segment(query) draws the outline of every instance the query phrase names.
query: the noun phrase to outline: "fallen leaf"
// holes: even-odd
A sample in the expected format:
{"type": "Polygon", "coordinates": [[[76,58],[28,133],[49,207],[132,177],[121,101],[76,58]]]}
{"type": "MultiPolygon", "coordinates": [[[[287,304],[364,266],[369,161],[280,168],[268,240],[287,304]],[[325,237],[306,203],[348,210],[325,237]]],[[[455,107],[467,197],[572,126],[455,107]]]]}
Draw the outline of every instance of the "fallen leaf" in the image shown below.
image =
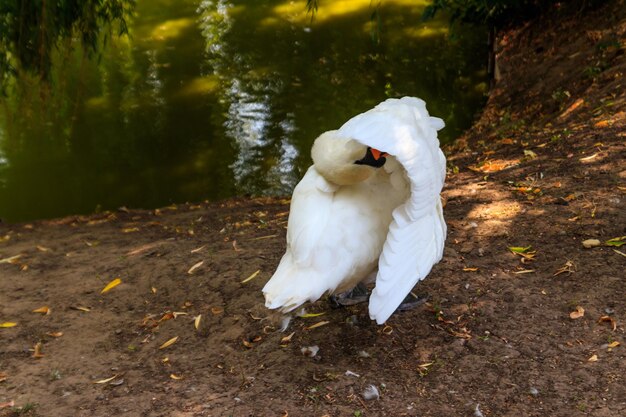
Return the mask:
{"type": "Polygon", "coordinates": [[[577,306],[575,311],[571,312],[569,315],[571,319],[577,319],[583,317],[585,312],[584,308],[580,306],[577,306]]]}
{"type": "Polygon", "coordinates": [[[63,332],[47,332],[46,335],[57,338],[63,336],[63,332]]]}
{"type": "Polygon", "coordinates": [[[15,405],[15,404],[14,400],[10,400],[12,401],[0,403],[0,409],[10,407],[14,407],[15,405]]]}
{"type": "Polygon", "coordinates": [[[253,273],[247,278],[240,282],[242,283],[242,284],[250,281],[256,277],[261,271],[260,269],[253,273]]]}
{"type": "Polygon", "coordinates": [[[131,228],[126,228],[122,229],[122,232],[125,233],[129,233],[138,232],[140,229],[137,227],[129,227],[131,228]]]}
{"type": "Polygon", "coordinates": [[[479,270],[479,268],[475,267],[465,267],[464,266],[463,271],[470,272],[475,272],[479,270]]]}
{"type": "Polygon", "coordinates": [[[194,326],[197,331],[199,328],[200,323],[202,316],[201,314],[200,314],[196,316],[194,320],[194,326]]]}
{"type": "Polygon", "coordinates": [[[598,356],[595,354],[591,356],[588,360],[588,362],[594,362],[598,361],[598,356]]]}
{"type": "Polygon", "coordinates": [[[32,350],[33,352],[33,353],[32,357],[38,359],[44,357],[44,353],[43,355],[41,352],[42,345],[41,342],[37,342],[32,350]]]}
{"type": "Polygon", "coordinates": [[[9,328],[17,326],[17,323],[15,322],[2,322],[4,323],[0,323],[0,328],[9,328]]]}
{"type": "Polygon", "coordinates": [[[308,313],[300,315],[299,317],[304,318],[308,318],[317,317],[326,314],[325,312],[321,312],[319,313],[308,313]]]}
{"type": "Polygon", "coordinates": [[[554,273],[553,276],[555,276],[559,275],[563,273],[568,273],[570,274],[575,272],[575,268],[574,264],[570,261],[568,260],[565,264],[554,273]]]}
{"type": "Polygon", "coordinates": [[[151,291],[154,295],[155,294],[157,293],[157,289],[155,287],[151,287],[151,291]]]}
{"type": "Polygon", "coordinates": [[[590,248],[600,246],[601,242],[597,239],[589,239],[582,241],[582,243],[583,247],[588,248],[590,248]]]}
{"type": "Polygon", "coordinates": [[[515,274],[525,274],[535,272],[535,270],[531,269],[524,269],[522,270],[512,272],[515,274]]]}
{"type": "Polygon", "coordinates": [[[164,349],[174,344],[178,340],[178,336],[177,336],[170,339],[164,343],[158,348],[160,349],[164,349]]]}
{"type": "Polygon", "coordinates": [[[159,246],[163,244],[163,242],[159,241],[155,242],[143,245],[139,247],[129,251],[126,255],[129,256],[133,256],[141,253],[148,250],[159,246]]]}
{"type": "Polygon", "coordinates": [[[46,315],[50,314],[51,311],[49,307],[45,306],[43,306],[32,311],[32,312],[46,315]]]}
{"type": "Polygon", "coordinates": [[[6,263],[15,264],[18,259],[23,255],[19,254],[7,258],[1,259],[0,260],[0,264],[6,263]]]}
{"type": "Polygon", "coordinates": [[[119,376],[120,375],[116,374],[112,376],[113,377],[91,382],[94,384],[104,384],[109,382],[113,380],[119,376]]]}
{"type": "Polygon", "coordinates": [[[242,342],[243,345],[248,348],[252,348],[253,346],[253,345],[250,341],[243,339],[242,342]]]}
{"type": "Polygon", "coordinates": [[[190,253],[196,253],[201,251],[207,246],[205,245],[202,246],[197,248],[190,251],[190,253]]]}
{"type": "Polygon", "coordinates": [[[170,373],[170,378],[175,380],[179,380],[183,379],[183,377],[172,373],[171,375],[170,373]]]}
{"type": "Polygon", "coordinates": [[[508,247],[508,249],[512,252],[516,254],[525,253],[529,252],[532,248],[530,245],[526,247],[508,247]]]}
{"type": "Polygon", "coordinates": [[[615,320],[611,317],[607,315],[603,316],[602,316],[598,319],[598,323],[609,322],[613,331],[616,331],[617,327],[617,324],[615,320]]]}
{"type": "Polygon", "coordinates": [[[261,240],[273,238],[278,236],[278,234],[271,234],[273,235],[268,235],[255,238],[252,240],[258,241],[256,240],[261,240]]]}
{"type": "Polygon", "coordinates": [[[292,332],[291,334],[282,338],[280,343],[282,344],[289,343],[294,335],[295,333],[296,332],[292,332]]]}
{"type": "Polygon", "coordinates": [[[531,150],[524,150],[523,152],[525,156],[529,157],[529,158],[533,159],[537,158],[537,154],[531,150]]]}
{"type": "Polygon", "coordinates": [[[611,246],[620,247],[625,244],[626,244],[626,236],[619,236],[621,237],[617,237],[607,240],[605,243],[606,246],[611,246]]]}
{"type": "Polygon", "coordinates": [[[189,315],[189,313],[185,312],[173,312],[172,314],[174,319],[176,319],[178,316],[183,315],[189,315]]]}
{"type": "Polygon", "coordinates": [[[42,252],[46,252],[51,251],[51,249],[40,245],[38,245],[36,246],[37,250],[38,250],[42,252]]]}
{"type": "Polygon", "coordinates": [[[532,250],[532,246],[528,245],[530,246],[524,247],[508,247],[509,250],[513,253],[520,256],[525,259],[529,261],[532,261],[535,256],[537,252],[536,250],[532,250]]]}
{"type": "Polygon", "coordinates": [[[589,161],[597,157],[598,155],[598,153],[595,153],[591,155],[586,157],[580,158],[579,161],[584,162],[589,161]]]}
{"type": "Polygon", "coordinates": [[[88,312],[92,310],[88,307],[80,306],[71,306],[70,308],[76,310],[82,311],[84,312],[88,312]]]}
{"type": "Polygon", "coordinates": [[[101,294],[103,294],[109,291],[113,288],[117,286],[122,282],[120,278],[116,278],[110,282],[101,290],[101,294]]]}
{"type": "Polygon", "coordinates": [[[8,379],[8,375],[6,373],[0,372],[0,382],[3,382],[7,380],[8,379]]]}
{"type": "Polygon", "coordinates": [[[619,341],[614,341],[607,345],[607,348],[610,350],[615,348],[621,345],[619,341]]]}
{"type": "Polygon", "coordinates": [[[204,262],[204,260],[202,261],[200,261],[193,265],[187,272],[189,274],[193,274],[193,272],[202,266],[204,262]]]}
{"type": "Polygon", "coordinates": [[[322,321],[320,322],[319,322],[307,327],[305,327],[305,330],[310,330],[326,325],[330,323],[330,321],[322,321]]]}
{"type": "Polygon", "coordinates": [[[212,306],[211,311],[213,315],[218,315],[223,313],[224,311],[225,310],[221,307],[213,307],[212,306]]]}

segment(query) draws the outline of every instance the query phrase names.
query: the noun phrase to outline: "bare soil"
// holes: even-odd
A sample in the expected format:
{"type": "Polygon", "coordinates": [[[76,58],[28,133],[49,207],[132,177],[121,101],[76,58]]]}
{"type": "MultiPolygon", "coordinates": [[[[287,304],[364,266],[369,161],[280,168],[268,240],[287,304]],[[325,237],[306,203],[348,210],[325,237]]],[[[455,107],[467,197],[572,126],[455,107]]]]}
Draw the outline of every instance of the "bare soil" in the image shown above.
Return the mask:
{"type": "Polygon", "coordinates": [[[24,224],[0,224],[0,323],[17,323],[0,329],[0,416],[524,416],[626,416],[626,246],[610,246],[606,241],[626,234],[626,146],[626,8],[623,1],[611,1],[605,7],[582,13],[556,12],[500,36],[498,61],[501,76],[479,121],[448,153],[450,172],[444,193],[449,231],[444,258],[414,291],[429,298],[429,303],[415,310],[395,314],[384,327],[369,321],[366,304],[333,310],[325,299],[308,307],[308,312],[324,314],[293,319],[288,332],[278,332],[279,322],[263,306],[261,287],[269,279],[283,252],[289,200],[271,199],[237,199],[216,203],[186,204],[149,211],[127,210],[24,224]],[[367,401],[361,393],[371,384],[377,387],[381,398],[367,401]],[[315,357],[302,355],[302,347],[319,346],[315,357]],[[103,294],[100,290],[117,277],[121,283],[103,294]],[[584,248],[583,240],[598,239],[601,246],[584,248]],[[529,247],[524,254],[513,253],[509,247],[529,247]],[[46,306],[50,314],[32,312],[46,306]]]}

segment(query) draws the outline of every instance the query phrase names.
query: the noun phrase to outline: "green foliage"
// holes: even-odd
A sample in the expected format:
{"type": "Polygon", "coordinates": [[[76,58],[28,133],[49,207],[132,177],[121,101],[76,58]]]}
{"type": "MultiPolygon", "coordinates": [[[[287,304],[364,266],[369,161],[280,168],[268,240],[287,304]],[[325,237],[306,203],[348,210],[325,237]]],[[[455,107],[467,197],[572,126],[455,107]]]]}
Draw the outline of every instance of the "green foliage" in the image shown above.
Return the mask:
{"type": "Polygon", "coordinates": [[[526,18],[537,13],[541,7],[558,2],[555,0],[434,0],[432,5],[427,6],[423,15],[423,19],[426,20],[433,18],[438,12],[445,11],[449,13],[451,24],[457,22],[465,23],[486,24],[493,27],[499,27],[504,26],[510,23],[514,20],[526,18]]]}
{"type": "Polygon", "coordinates": [[[8,79],[18,71],[22,70],[38,75],[43,80],[48,80],[50,70],[52,49],[63,39],[69,40],[78,38],[87,52],[94,53],[98,50],[99,43],[106,41],[107,31],[111,29],[113,24],[117,24],[120,33],[127,33],[127,20],[134,8],[136,0],[3,0],[0,3],[0,70],[1,94],[6,88],[8,79]]]}
{"type": "Polygon", "coordinates": [[[551,7],[555,6],[559,8],[572,4],[580,10],[596,6],[605,0],[480,0],[434,0],[432,5],[427,6],[423,14],[423,20],[432,19],[438,12],[443,11],[449,14],[451,24],[458,22],[462,23],[485,24],[490,27],[501,28],[528,19],[541,13],[551,7]]]}

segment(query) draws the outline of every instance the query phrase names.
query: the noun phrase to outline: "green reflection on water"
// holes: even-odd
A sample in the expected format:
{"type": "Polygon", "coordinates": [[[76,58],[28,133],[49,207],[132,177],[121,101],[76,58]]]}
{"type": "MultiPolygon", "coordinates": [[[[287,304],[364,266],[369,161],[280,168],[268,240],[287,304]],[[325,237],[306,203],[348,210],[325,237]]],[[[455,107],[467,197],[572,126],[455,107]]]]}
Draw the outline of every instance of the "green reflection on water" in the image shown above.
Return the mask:
{"type": "Polygon", "coordinates": [[[462,33],[453,43],[447,39],[447,21],[419,22],[423,4],[413,0],[386,0],[379,9],[380,25],[371,20],[370,0],[336,0],[322,4],[313,22],[305,12],[305,1],[206,1],[138,0],[136,16],[130,27],[131,37],[109,40],[100,60],[88,60],[71,41],[55,50],[51,84],[48,88],[27,77],[18,78],[0,113],[0,218],[15,221],[58,216],[123,206],[149,208],[179,202],[218,199],[235,195],[288,194],[310,164],[309,149],[314,138],[325,130],[337,128],[350,117],[368,109],[388,97],[414,95],[426,99],[430,113],[446,119],[447,126],[440,136],[449,142],[468,126],[483,103],[485,46],[483,33],[462,33]]]}

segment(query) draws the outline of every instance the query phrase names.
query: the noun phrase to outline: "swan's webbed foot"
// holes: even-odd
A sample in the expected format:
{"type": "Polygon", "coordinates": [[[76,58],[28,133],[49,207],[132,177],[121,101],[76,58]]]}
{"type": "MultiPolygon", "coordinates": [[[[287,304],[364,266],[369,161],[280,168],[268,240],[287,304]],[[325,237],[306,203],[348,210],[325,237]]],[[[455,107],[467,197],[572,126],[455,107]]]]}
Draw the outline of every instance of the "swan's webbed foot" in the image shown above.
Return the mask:
{"type": "Polygon", "coordinates": [[[366,302],[369,298],[369,293],[365,285],[360,283],[351,290],[339,294],[333,295],[332,294],[329,298],[332,306],[336,308],[354,305],[359,303],[366,302]]]}
{"type": "Polygon", "coordinates": [[[401,303],[395,311],[406,311],[414,309],[419,306],[427,302],[428,298],[427,296],[423,297],[419,297],[412,292],[410,292],[401,303]]]}

